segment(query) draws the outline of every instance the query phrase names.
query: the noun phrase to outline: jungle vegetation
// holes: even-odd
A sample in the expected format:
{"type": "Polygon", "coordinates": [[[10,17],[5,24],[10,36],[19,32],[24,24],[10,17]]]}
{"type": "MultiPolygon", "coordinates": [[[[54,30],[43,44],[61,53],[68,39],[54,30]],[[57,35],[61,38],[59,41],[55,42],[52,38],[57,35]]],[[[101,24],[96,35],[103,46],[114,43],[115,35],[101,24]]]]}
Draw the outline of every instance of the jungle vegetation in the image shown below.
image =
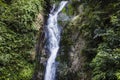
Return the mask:
{"type": "MultiPolygon", "coordinates": [[[[70,1],[70,3],[62,12],[75,19],[68,21],[67,24],[63,22],[60,22],[61,25],[66,24],[63,30],[61,42],[61,48],[64,54],[62,56],[62,51],[60,56],[58,56],[57,60],[61,63],[60,68],[60,72],[58,72],[58,79],[61,80],[120,80],[120,0],[68,0],[70,1]],[[81,51],[81,47],[80,45],[76,51],[75,49],[75,53],[77,52],[78,55],[80,55],[79,59],[81,63],[80,65],[78,64],[74,66],[83,66],[81,67],[77,71],[71,70],[73,71],[68,71],[72,68],[70,68],[72,59],[70,58],[69,57],[70,50],[72,45],[79,44],[76,42],[80,42],[79,38],[83,39],[85,43],[84,48],[83,46],[81,51]],[[76,35],[76,31],[78,33],[78,37],[74,41],[74,37],[70,37],[76,35]]],[[[37,26],[35,22],[38,17],[38,14],[40,14],[46,19],[47,19],[50,8],[54,3],[58,3],[62,0],[7,0],[0,0],[0,80],[31,80],[35,71],[36,63],[37,63],[35,57],[35,50],[37,42],[39,39],[39,35],[41,30],[40,26],[37,26]]],[[[45,26],[41,23],[40,22],[41,26],[45,26]]],[[[74,53],[73,56],[75,56],[74,53]]]]}

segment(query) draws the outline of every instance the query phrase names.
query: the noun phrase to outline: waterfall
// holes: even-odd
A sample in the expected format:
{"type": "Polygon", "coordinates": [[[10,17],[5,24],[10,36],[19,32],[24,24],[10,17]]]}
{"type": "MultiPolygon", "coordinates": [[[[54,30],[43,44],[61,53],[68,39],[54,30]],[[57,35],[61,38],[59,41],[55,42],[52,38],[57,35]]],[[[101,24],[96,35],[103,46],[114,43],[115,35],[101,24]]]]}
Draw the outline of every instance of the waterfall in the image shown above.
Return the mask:
{"type": "Polygon", "coordinates": [[[55,7],[57,6],[54,5],[49,15],[49,17],[47,21],[47,25],[45,27],[45,34],[46,42],[45,46],[46,52],[50,55],[47,62],[46,69],[45,73],[44,80],[55,80],[55,75],[56,77],[55,73],[56,75],[56,66],[55,59],[56,59],[59,48],[60,37],[61,29],[58,25],[57,20],[58,13],[60,13],[60,12],[64,7],[67,3],[67,1],[61,1],[59,5],[60,6],[55,7]]]}

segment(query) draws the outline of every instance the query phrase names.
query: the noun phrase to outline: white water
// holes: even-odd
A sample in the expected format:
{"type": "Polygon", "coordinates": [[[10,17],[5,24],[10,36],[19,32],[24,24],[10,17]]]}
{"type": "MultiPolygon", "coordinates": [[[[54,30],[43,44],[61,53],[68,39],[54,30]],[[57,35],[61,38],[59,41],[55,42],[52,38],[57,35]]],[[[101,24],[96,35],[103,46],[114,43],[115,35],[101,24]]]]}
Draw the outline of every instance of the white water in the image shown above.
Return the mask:
{"type": "Polygon", "coordinates": [[[50,56],[48,59],[46,69],[44,80],[55,80],[56,68],[55,59],[56,59],[59,48],[60,37],[61,29],[58,25],[57,20],[58,13],[62,10],[67,3],[67,1],[61,1],[61,2],[57,8],[57,10],[55,5],[54,4],[53,8],[50,13],[49,16],[47,23],[47,25],[45,27],[45,36],[47,41],[45,46],[46,50],[47,53],[51,55],[50,56]]]}

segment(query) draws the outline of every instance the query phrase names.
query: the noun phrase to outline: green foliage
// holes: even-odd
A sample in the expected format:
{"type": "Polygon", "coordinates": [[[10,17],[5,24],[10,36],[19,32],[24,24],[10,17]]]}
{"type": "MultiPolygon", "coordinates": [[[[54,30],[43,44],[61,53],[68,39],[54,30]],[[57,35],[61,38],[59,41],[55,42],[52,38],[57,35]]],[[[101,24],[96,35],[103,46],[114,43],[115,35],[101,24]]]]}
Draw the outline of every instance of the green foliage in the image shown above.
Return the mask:
{"type": "Polygon", "coordinates": [[[83,13],[81,16],[85,16],[85,20],[81,23],[81,30],[80,30],[82,35],[83,35],[87,42],[87,46],[85,46],[89,49],[96,49],[94,50],[98,52],[96,52],[93,54],[92,55],[91,52],[89,52],[86,54],[84,53],[89,61],[91,63],[87,63],[91,66],[92,74],[92,80],[119,80],[119,72],[118,72],[120,68],[120,19],[119,21],[120,16],[120,12],[119,8],[120,4],[119,0],[112,0],[108,1],[98,0],[84,0],[86,1],[82,1],[82,5],[84,6],[83,13]],[[91,54],[93,57],[87,56],[91,54]]]}
{"type": "Polygon", "coordinates": [[[116,73],[117,79],[120,80],[120,72],[119,69],[116,73]]]}
{"type": "Polygon", "coordinates": [[[43,1],[41,0],[29,0],[31,1],[25,0],[12,0],[9,2],[3,1],[5,0],[0,0],[0,36],[0,80],[30,80],[32,76],[34,65],[35,64],[31,63],[31,59],[30,56],[31,50],[34,46],[35,42],[35,35],[37,31],[37,30],[35,27],[35,26],[34,22],[37,15],[42,9],[42,7],[40,6],[43,1]]]}
{"type": "Polygon", "coordinates": [[[30,66],[26,66],[20,71],[19,75],[19,79],[21,79],[24,80],[22,79],[26,80],[30,80],[30,79],[32,75],[31,75],[33,72],[33,66],[29,65],[30,66]]]}
{"type": "MultiPolygon", "coordinates": [[[[59,58],[61,58],[61,62],[65,62],[63,63],[68,64],[70,63],[69,58],[69,54],[65,54],[69,52],[70,46],[74,44],[77,40],[73,41],[74,40],[72,36],[76,33],[80,33],[79,34],[78,36],[82,36],[86,41],[86,47],[83,51],[82,54],[86,59],[85,65],[84,68],[86,69],[82,69],[83,73],[85,72],[87,75],[91,75],[92,79],[93,80],[120,80],[120,9],[120,1],[118,0],[80,0],[80,2],[77,0],[71,0],[71,2],[68,6],[68,14],[70,14],[70,16],[78,15],[70,23],[70,24],[65,27],[63,34],[62,41],[62,45],[61,43],[63,50],[62,48],[64,54],[59,58]],[[90,74],[91,72],[92,74],[92,75],[90,74]]],[[[68,72],[64,74],[60,77],[65,76],[63,79],[68,78],[67,74],[71,76],[69,72],[68,72]]],[[[78,80],[79,80],[81,75],[78,75],[79,79],[75,79],[78,80]]],[[[64,9],[63,12],[66,12],[66,9],[64,9]]],[[[79,74],[80,71],[79,70],[77,74],[79,74]]],[[[89,78],[85,79],[87,80],[87,79],[89,80],[89,78]]],[[[63,67],[61,70],[64,69],[63,67]]],[[[66,66],[69,67],[69,65],[66,66]]],[[[55,0],[58,1],[60,0],[55,0]]]]}

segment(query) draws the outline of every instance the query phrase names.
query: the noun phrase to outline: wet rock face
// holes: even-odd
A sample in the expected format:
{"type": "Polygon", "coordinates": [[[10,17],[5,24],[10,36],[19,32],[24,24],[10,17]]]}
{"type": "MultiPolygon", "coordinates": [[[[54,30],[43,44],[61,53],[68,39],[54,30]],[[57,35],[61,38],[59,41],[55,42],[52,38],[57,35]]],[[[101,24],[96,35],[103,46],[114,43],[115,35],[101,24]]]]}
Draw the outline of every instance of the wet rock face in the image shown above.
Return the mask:
{"type": "Polygon", "coordinates": [[[35,25],[36,30],[38,30],[39,31],[36,36],[37,37],[37,41],[36,45],[35,49],[36,48],[31,55],[32,58],[35,59],[36,63],[35,70],[33,75],[32,80],[43,80],[44,74],[44,68],[46,60],[46,56],[44,46],[45,41],[44,36],[45,38],[44,33],[43,27],[44,23],[44,17],[42,13],[39,13],[37,16],[37,17],[34,23],[36,26],[35,25]]]}
{"type": "Polygon", "coordinates": [[[83,79],[84,80],[85,76],[84,78],[83,71],[84,61],[85,61],[84,57],[82,55],[82,50],[84,49],[85,45],[85,41],[81,36],[80,38],[79,36],[78,41],[75,42],[75,44],[70,46],[69,48],[70,48],[68,52],[65,52],[64,57],[61,57],[61,61],[62,59],[61,63],[59,64],[60,68],[59,66],[60,69],[58,73],[59,73],[59,80],[79,80],[83,79]],[[66,61],[62,60],[63,58],[68,58],[66,61]]]}
{"type": "MultiPolygon", "coordinates": [[[[58,54],[57,60],[59,63],[58,62],[57,75],[57,79],[60,80],[87,80],[84,74],[83,73],[84,60],[85,60],[83,56],[82,55],[82,51],[85,47],[85,41],[80,34],[79,25],[81,21],[81,19],[79,15],[74,15],[71,17],[66,14],[67,13],[62,13],[60,14],[59,15],[59,20],[61,21],[60,24],[61,25],[64,27],[62,35],[62,37],[60,45],[60,52],[58,54]]],[[[36,71],[37,79],[38,80],[43,80],[44,74],[44,69],[45,71],[44,66],[46,65],[47,57],[48,57],[44,50],[44,47],[42,46],[40,47],[40,51],[38,55],[39,56],[36,56],[39,61],[38,67],[36,67],[38,71],[36,71]]],[[[42,19],[43,21],[43,17],[41,17],[41,13],[39,16],[38,14],[38,19],[37,21],[39,21],[39,19],[42,19]]],[[[44,45],[44,44],[43,40],[40,40],[40,45],[44,45]]],[[[36,25],[42,26],[41,25],[41,24],[39,25],[39,23],[36,25]]],[[[40,29],[40,32],[42,32],[42,29],[40,29]]],[[[80,12],[82,12],[81,10],[80,12]]]]}
{"type": "Polygon", "coordinates": [[[75,16],[75,17],[71,19],[71,21],[63,30],[62,42],[60,43],[62,44],[61,47],[62,48],[61,51],[64,51],[57,57],[60,57],[60,61],[58,73],[59,74],[58,76],[58,80],[87,80],[85,75],[84,74],[83,70],[85,58],[86,57],[82,56],[82,51],[85,47],[86,43],[84,42],[86,42],[84,38],[81,36],[79,27],[78,25],[80,24],[81,18],[80,19],[79,15],[75,16]]]}
{"type": "Polygon", "coordinates": [[[85,46],[85,41],[80,37],[79,37],[75,44],[71,46],[72,48],[69,54],[70,56],[70,61],[71,63],[70,70],[75,72],[81,69],[84,59],[81,54],[82,50],[85,46]]]}
{"type": "Polygon", "coordinates": [[[40,12],[37,16],[35,23],[36,24],[35,28],[38,30],[42,27],[43,27],[44,18],[42,14],[40,12]]]}

